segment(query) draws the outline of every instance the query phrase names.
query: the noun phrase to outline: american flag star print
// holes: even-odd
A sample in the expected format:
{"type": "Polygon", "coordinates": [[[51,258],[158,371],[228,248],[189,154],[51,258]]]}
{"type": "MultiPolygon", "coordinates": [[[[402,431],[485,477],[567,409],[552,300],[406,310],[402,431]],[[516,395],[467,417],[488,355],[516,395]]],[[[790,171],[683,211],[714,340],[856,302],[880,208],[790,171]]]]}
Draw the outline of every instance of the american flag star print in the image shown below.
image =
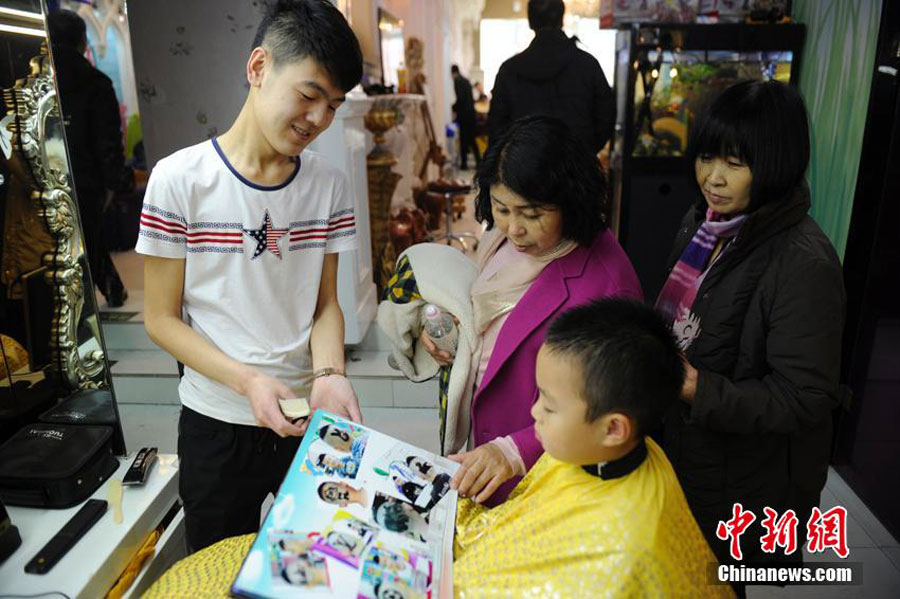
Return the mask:
{"type": "Polygon", "coordinates": [[[281,260],[282,255],[278,245],[279,239],[288,233],[288,228],[275,228],[272,222],[268,211],[266,211],[261,227],[257,229],[243,229],[244,233],[248,235],[256,241],[257,245],[251,258],[254,259],[258,257],[267,249],[281,260]]]}

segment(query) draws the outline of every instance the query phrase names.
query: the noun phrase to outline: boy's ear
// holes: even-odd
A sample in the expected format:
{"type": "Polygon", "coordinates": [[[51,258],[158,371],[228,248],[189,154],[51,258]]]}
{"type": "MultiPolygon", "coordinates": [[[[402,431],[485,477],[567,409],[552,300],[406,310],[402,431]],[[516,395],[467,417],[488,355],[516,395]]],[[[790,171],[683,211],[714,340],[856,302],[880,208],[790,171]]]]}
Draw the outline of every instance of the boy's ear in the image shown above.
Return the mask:
{"type": "Polygon", "coordinates": [[[258,87],[262,84],[263,75],[271,60],[271,56],[265,48],[261,47],[255,47],[251,53],[246,66],[246,73],[247,79],[251,87],[258,87]]]}
{"type": "Polygon", "coordinates": [[[613,412],[604,416],[605,424],[604,423],[605,432],[603,444],[608,447],[613,447],[625,444],[631,440],[634,432],[634,424],[628,416],[619,412],[613,412]]]}

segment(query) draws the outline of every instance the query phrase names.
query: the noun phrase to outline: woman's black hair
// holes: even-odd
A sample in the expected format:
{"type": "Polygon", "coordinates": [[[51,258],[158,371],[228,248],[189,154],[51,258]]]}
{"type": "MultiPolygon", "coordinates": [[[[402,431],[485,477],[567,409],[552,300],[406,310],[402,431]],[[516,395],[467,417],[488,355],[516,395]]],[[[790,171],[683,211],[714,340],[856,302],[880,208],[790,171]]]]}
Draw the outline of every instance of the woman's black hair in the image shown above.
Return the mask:
{"type": "Polygon", "coordinates": [[[325,69],[337,87],[346,92],[353,88],[362,78],[363,60],[359,42],[341,12],[329,0],[270,0],[264,4],[264,14],[253,41],[253,48],[264,46],[271,51],[275,65],[311,58],[325,69]]]}
{"type": "Polygon", "coordinates": [[[487,229],[492,228],[494,221],[491,209],[491,187],[501,183],[532,205],[551,205],[560,208],[562,219],[562,236],[583,246],[589,246],[606,227],[607,183],[601,166],[595,155],[579,140],[561,120],[547,116],[530,116],[515,121],[496,141],[492,142],[481,162],[476,176],[477,190],[475,212],[477,221],[487,223],[487,229]]]}
{"type": "Polygon", "coordinates": [[[736,157],[749,166],[752,174],[750,212],[769,202],[782,199],[803,182],[810,155],[809,125],[805,104],[798,90],[792,86],[773,80],[769,81],[745,81],[730,86],[717,97],[692,128],[686,155],[692,178],[695,182],[694,166],[698,157],[707,156],[736,157]]]}

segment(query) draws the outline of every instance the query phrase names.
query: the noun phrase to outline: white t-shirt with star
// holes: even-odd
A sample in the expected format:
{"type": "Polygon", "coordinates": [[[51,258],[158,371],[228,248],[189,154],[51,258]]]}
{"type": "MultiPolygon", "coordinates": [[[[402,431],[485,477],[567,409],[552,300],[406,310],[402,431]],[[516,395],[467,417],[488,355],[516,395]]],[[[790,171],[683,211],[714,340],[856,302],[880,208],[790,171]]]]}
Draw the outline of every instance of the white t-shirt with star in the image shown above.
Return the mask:
{"type": "MultiPolygon", "coordinates": [[[[280,380],[301,396],[307,396],[311,380],[310,336],[325,254],[357,249],[354,205],[345,176],[314,151],[304,150],[290,179],[279,185],[263,187],[246,180],[230,165],[214,139],[181,150],[159,161],[153,170],[145,194],[136,252],[141,254],[186,260],[182,303],[185,322],[229,356],[280,380]]],[[[236,424],[255,425],[249,401],[225,386],[187,367],[178,389],[182,404],[209,417],[236,424]]]]}

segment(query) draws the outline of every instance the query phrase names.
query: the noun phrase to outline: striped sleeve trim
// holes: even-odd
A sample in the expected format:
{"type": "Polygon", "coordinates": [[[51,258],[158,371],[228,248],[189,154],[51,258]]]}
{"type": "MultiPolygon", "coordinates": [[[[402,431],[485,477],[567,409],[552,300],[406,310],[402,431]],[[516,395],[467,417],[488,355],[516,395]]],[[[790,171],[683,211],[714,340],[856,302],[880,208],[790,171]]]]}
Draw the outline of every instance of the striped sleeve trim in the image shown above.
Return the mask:
{"type": "Polygon", "coordinates": [[[173,221],[183,226],[186,226],[187,222],[185,218],[180,215],[151,204],[145,203],[143,205],[142,213],[154,215],[170,221],[173,221]]]}
{"type": "Polygon", "coordinates": [[[146,235],[146,237],[167,241],[171,243],[184,243],[187,230],[186,223],[182,216],[169,212],[152,205],[144,203],[140,219],[140,223],[142,232],[151,233],[156,233],[156,236],[146,235]]]}
{"type": "Polygon", "coordinates": [[[199,222],[197,223],[189,223],[186,238],[188,251],[196,253],[243,253],[243,229],[241,223],[209,222],[199,222]]]}
{"type": "Polygon", "coordinates": [[[328,240],[353,235],[356,231],[356,226],[354,210],[352,208],[339,211],[330,216],[327,220],[308,221],[291,223],[290,228],[290,242],[294,243],[312,240],[328,240]]]}

